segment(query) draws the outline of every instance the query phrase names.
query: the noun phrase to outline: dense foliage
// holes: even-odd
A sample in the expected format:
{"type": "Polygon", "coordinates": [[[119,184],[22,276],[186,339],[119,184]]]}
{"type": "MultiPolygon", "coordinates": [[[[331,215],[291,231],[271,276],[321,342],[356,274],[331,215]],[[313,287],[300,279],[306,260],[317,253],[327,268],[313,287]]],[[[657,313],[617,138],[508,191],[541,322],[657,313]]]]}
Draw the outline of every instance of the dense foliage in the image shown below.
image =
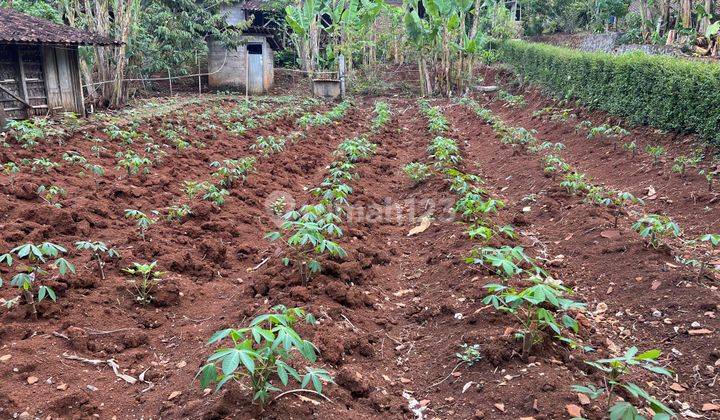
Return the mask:
{"type": "Polygon", "coordinates": [[[603,53],[587,53],[559,47],[514,40],[504,43],[501,47],[502,59],[528,80],[539,84],[558,96],[577,99],[589,106],[628,118],[633,123],[648,124],[661,129],[696,132],[709,139],[720,141],[717,129],[720,125],[720,96],[716,95],[720,88],[720,69],[717,65],[642,54],[629,54],[617,56],[603,53]]]}

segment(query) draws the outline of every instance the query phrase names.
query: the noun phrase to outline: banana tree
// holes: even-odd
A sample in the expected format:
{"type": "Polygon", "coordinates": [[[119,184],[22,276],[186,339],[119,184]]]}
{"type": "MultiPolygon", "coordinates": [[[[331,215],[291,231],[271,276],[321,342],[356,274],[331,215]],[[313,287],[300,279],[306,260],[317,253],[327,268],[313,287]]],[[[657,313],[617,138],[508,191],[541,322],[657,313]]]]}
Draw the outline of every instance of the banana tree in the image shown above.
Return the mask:
{"type": "Polygon", "coordinates": [[[322,0],[306,0],[301,4],[296,6],[292,5],[287,6],[285,10],[286,13],[285,18],[293,32],[291,36],[299,58],[302,69],[311,74],[317,70],[319,61],[319,32],[320,24],[324,7],[322,0]]]}

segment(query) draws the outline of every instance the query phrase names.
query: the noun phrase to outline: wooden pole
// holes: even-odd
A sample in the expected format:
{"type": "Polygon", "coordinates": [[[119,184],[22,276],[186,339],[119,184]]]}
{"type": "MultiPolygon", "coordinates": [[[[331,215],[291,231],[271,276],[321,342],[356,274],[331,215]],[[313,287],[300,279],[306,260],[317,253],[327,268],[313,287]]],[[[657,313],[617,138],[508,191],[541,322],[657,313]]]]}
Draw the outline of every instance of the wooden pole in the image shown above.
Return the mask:
{"type": "Polygon", "coordinates": [[[169,85],[170,89],[170,96],[173,96],[173,94],[172,79],[169,67],[167,70],[168,74],[169,85]]]}
{"type": "Polygon", "coordinates": [[[201,73],[199,59],[197,52],[196,53],[196,61],[198,72],[198,93],[200,94],[202,93],[201,86],[201,73]]]}
{"type": "Polygon", "coordinates": [[[344,98],[346,89],[346,76],[345,61],[345,57],[343,54],[339,54],[338,73],[340,84],[341,97],[344,98]]]}
{"type": "Polygon", "coordinates": [[[249,53],[247,47],[248,46],[244,46],[245,52],[245,97],[246,101],[250,100],[249,99],[249,53]]]}

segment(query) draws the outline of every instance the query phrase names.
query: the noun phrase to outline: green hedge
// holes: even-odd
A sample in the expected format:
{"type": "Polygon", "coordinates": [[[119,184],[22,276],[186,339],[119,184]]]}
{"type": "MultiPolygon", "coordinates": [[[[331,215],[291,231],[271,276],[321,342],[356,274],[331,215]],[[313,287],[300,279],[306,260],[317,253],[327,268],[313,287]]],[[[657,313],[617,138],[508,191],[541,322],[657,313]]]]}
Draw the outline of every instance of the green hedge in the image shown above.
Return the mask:
{"type": "Polygon", "coordinates": [[[512,40],[500,45],[500,58],[528,80],[542,86],[558,96],[576,99],[592,108],[600,109],[626,118],[633,123],[650,125],[662,129],[698,133],[705,138],[720,143],[720,65],[662,56],[651,56],[640,52],[618,55],[603,53],[591,53],[543,44],[512,40]]]}

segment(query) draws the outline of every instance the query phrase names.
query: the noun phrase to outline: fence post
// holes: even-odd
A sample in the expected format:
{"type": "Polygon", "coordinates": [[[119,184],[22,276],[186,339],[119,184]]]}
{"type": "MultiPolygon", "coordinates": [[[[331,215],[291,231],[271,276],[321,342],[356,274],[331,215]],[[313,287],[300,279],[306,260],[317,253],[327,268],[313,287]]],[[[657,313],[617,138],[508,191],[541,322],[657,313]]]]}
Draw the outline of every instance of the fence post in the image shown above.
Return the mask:
{"type": "Polygon", "coordinates": [[[167,70],[168,74],[169,85],[170,89],[170,96],[173,96],[172,79],[169,67],[167,70]]]}
{"type": "Polygon", "coordinates": [[[196,61],[198,72],[198,93],[201,94],[201,72],[198,54],[196,52],[196,61]]]}

